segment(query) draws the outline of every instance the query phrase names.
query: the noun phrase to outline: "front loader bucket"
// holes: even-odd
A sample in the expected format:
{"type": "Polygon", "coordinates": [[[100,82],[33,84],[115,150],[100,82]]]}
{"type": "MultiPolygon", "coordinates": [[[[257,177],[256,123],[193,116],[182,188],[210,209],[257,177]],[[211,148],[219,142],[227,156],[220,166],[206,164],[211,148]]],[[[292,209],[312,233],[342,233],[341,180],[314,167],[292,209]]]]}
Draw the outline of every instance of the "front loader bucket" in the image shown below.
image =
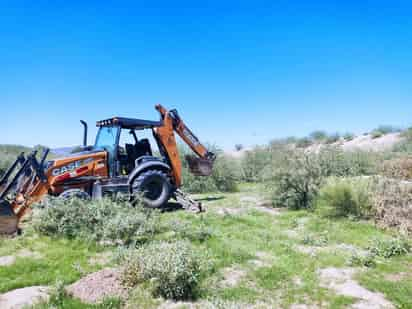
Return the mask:
{"type": "Polygon", "coordinates": [[[199,158],[192,156],[188,155],[185,157],[189,167],[189,169],[191,173],[197,176],[209,176],[212,174],[213,168],[213,161],[207,159],[199,158]]]}
{"type": "Polygon", "coordinates": [[[4,200],[0,200],[0,235],[3,234],[14,234],[18,229],[18,217],[15,215],[10,203],[8,201],[4,200]]]}

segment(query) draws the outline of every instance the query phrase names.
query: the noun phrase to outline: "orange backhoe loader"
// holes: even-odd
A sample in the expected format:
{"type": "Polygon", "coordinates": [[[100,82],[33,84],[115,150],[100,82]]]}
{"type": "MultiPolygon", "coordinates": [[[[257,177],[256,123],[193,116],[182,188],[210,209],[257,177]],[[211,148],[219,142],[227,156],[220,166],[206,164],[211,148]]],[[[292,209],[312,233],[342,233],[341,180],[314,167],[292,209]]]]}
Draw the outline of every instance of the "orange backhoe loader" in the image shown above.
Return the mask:
{"type": "Polygon", "coordinates": [[[39,161],[35,151],[26,157],[22,152],[0,180],[0,233],[12,233],[16,231],[20,220],[30,209],[30,205],[41,200],[46,194],[65,198],[75,197],[82,198],[100,198],[121,193],[128,194],[131,199],[138,194],[146,206],[152,208],[160,208],[165,206],[169,199],[173,198],[185,208],[200,209],[200,204],[191,199],[180,190],[182,179],[181,171],[182,166],[175,138],[175,131],[197,156],[186,156],[191,172],[196,175],[210,176],[216,155],[205,148],[183,122],[176,110],[166,110],[162,105],[155,105],[161,120],[155,121],[116,117],[96,122],[98,130],[94,146],[87,146],[87,125],[83,120],[84,130],[83,146],[81,151],[68,156],[50,161],[46,161],[49,150],[45,149],[39,161]],[[152,148],[148,139],[139,137],[140,131],[146,129],[151,130],[160,154],[156,156],[152,154],[152,148]],[[122,147],[119,143],[120,137],[126,134],[133,142],[122,147]]]}

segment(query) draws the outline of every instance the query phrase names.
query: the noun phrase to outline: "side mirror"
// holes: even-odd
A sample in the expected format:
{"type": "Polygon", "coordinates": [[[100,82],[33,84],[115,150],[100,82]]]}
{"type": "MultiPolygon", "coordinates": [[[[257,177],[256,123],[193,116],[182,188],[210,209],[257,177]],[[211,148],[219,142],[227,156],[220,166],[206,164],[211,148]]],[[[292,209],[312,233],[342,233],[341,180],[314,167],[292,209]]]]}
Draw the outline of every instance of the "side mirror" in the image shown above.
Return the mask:
{"type": "Polygon", "coordinates": [[[84,127],[83,142],[83,146],[86,147],[87,145],[87,135],[88,127],[87,123],[83,120],[80,120],[81,123],[84,127]]]}

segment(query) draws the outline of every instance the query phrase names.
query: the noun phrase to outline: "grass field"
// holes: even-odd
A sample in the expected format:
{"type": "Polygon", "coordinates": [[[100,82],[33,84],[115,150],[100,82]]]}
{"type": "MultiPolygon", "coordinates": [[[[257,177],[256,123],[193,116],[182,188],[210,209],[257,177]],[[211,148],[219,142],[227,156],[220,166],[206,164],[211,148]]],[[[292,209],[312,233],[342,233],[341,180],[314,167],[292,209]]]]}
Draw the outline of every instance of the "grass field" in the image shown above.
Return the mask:
{"type": "MultiPolygon", "coordinates": [[[[212,306],[224,308],[231,307],[249,307],[253,305],[264,308],[286,308],[301,305],[330,308],[342,308],[360,301],[331,289],[322,282],[320,274],[323,269],[355,269],[352,280],[372,292],[380,292],[390,302],[400,308],[412,308],[412,294],[411,255],[398,256],[389,259],[377,258],[375,267],[353,267],[348,264],[353,253],[366,251],[374,239],[383,239],[396,236],[393,232],[380,230],[374,226],[373,222],[331,218],[325,208],[313,212],[305,210],[297,211],[269,208],[265,206],[265,193],[262,187],[254,185],[241,185],[238,193],[195,195],[206,206],[206,213],[194,214],[180,210],[161,214],[162,223],[185,227],[186,234],[177,229],[167,230],[155,236],[162,240],[188,237],[210,263],[207,272],[203,275],[197,297],[193,302],[173,304],[179,308],[212,306]]],[[[21,237],[0,240],[0,256],[16,256],[16,261],[13,265],[0,267],[0,293],[27,286],[66,284],[74,282],[86,274],[107,266],[114,266],[113,261],[107,259],[101,263],[94,262],[100,257],[114,254],[114,248],[88,244],[82,242],[38,236],[28,231],[21,237]],[[24,250],[35,254],[21,254],[24,250]]],[[[101,307],[155,308],[170,303],[151,296],[142,285],[135,289],[126,304],[115,300],[106,301],[101,307]]],[[[65,296],[59,302],[59,308],[96,308],[65,296]]],[[[44,304],[41,308],[53,306],[44,304]]]]}

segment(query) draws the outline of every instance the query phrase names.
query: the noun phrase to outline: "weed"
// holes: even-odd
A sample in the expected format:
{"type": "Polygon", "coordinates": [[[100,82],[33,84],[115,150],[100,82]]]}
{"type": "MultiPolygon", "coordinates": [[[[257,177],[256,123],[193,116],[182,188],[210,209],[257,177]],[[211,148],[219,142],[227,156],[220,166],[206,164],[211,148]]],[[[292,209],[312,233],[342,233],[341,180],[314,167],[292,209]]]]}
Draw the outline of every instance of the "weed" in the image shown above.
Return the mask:
{"type": "Polygon", "coordinates": [[[403,238],[399,238],[383,239],[375,238],[377,239],[372,240],[370,245],[368,249],[373,254],[380,257],[389,258],[406,254],[411,251],[411,246],[408,240],[403,238]]]}
{"type": "Polygon", "coordinates": [[[315,236],[316,235],[305,235],[302,242],[305,245],[321,247],[325,246],[328,244],[329,240],[328,232],[326,230],[319,235],[315,236]]]}
{"type": "Polygon", "coordinates": [[[370,252],[365,255],[360,254],[355,252],[350,257],[348,261],[348,264],[351,266],[358,266],[371,267],[375,267],[376,265],[376,255],[370,252]]]}

